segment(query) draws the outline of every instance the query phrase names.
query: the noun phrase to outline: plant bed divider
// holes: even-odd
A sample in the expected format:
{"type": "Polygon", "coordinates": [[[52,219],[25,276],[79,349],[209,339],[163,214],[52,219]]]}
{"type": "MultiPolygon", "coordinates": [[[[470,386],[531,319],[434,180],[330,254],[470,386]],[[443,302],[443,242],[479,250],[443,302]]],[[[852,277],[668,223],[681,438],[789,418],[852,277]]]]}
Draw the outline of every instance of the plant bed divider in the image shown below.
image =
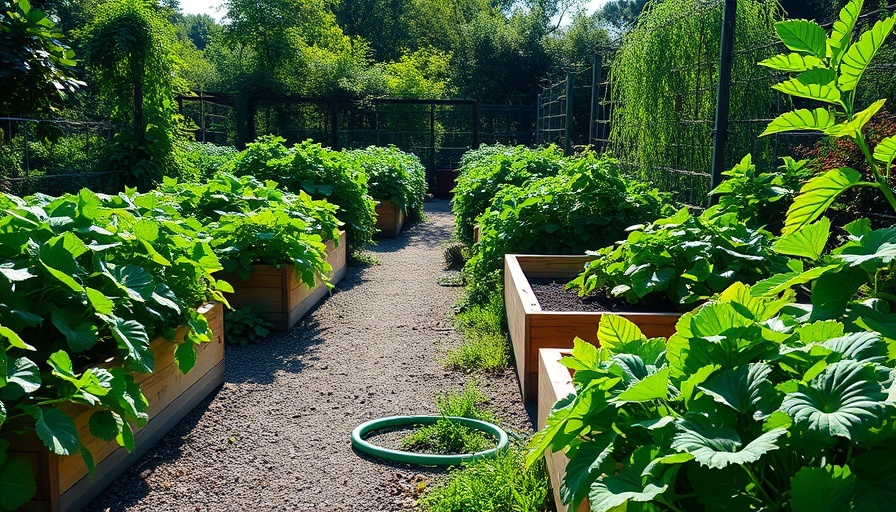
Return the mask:
{"type": "MultiPolygon", "coordinates": [[[[539,397],[537,407],[537,421],[538,429],[542,430],[546,425],[547,418],[552,408],[557,401],[575,392],[572,382],[572,371],[559,362],[562,357],[569,355],[570,351],[563,349],[539,349],[539,368],[538,379],[539,397]]],[[[566,468],[569,461],[564,452],[551,452],[547,449],[545,456],[547,470],[556,506],[556,512],[566,512],[570,510],[568,506],[562,503],[560,496],[560,484],[566,472],[566,468]]],[[[590,512],[590,507],[587,497],[575,508],[575,512],[590,512]]]]}
{"type": "Polygon", "coordinates": [[[405,213],[395,204],[388,200],[381,200],[375,209],[376,217],[375,229],[377,229],[379,236],[390,238],[397,238],[401,232],[406,219],[405,213]]]}
{"type": "Polygon", "coordinates": [[[505,308],[518,379],[524,401],[535,401],[538,393],[538,350],[543,348],[572,349],[574,339],[578,337],[598,346],[597,332],[601,317],[605,314],[614,314],[622,316],[635,323],[647,337],[667,337],[675,332],[675,324],[682,313],[600,312],[543,311],[527,278],[550,279],[569,281],[578,275],[592,256],[524,255],[507,254],[505,258],[504,287],[505,308]]]}
{"type": "MultiPolygon", "coordinates": [[[[319,278],[312,288],[301,282],[293,265],[254,265],[251,275],[245,280],[229,273],[221,278],[233,285],[235,292],[227,298],[233,308],[252,307],[260,312],[262,318],[273,325],[272,329],[276,331],[288,331],[330,291],[319,278]]],[[[327,259],[332,268],[328,275],[330,282],[334,285],[341,281],[347,272],[346,235],[344,231],[340,233],[338,246],[332,241],[327,241],[327,259]]]]}
{"type": "MultiPolygon", "coordinates": [[[[115,441],[106,441],[90,435],[89,419],[95,409],[75,404],[66,404],[60,408],[72,416],[82,442],[90,451],[95,461],[94,478],[90,477],[81,455],[59,456],[51,453],[33,433],[11,439],[9,455],[26,459],[31,463],[37,485],[35,497],[19,510],[27,512],[63,512],[80,510],[145,454],[182,419],[210,394],[224,383],[224,349],[223,304],[215,302],[205,304],[197,310],[205,315],[213,334],[211,342],[199,344],[196,365],[186,374],[182,374],[174,360],[175,344],[164,338],[152,340],[150,347],[155,358],[155,370],[151,373],[135,375],[135,381],[139,383],[149,403],[147,424],[134,433],[134,450],[129,452],[115,441]]],[[[182,342],[188,328],[182,326],[176,331],[175,342],[182,342]]]]}

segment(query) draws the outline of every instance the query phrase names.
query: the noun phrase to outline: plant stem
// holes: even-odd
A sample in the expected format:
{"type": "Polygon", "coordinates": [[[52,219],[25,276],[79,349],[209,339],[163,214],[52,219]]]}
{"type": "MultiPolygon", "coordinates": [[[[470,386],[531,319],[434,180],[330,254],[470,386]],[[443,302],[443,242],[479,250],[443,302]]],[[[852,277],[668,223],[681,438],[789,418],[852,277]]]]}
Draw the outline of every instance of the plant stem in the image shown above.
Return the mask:
{"type": "Polygon", "coordinates": [[[757,489],[762,495],[768,505],[777,509],[781,509],[780,508],[779,504],[767,494],[767,492],[762,485],[748,465],[745,464],[740,466],[744,468],[744,469],[750,478],[752,482],[757,489]]]}
{"type": "Polygon", "coordinates": [[[671,510],[675,512],[685,512],[685,511],[666,499],[659,495],[656,499],[657,502],[661,503],[665,506],[671,510]]]}
{"type": "Polygon", "coordinates": [[[863,153],[875,179],[880,186],[879,187],[884,194],[894,211],[896,213],[896,197],[889,183],[880,173],[863,134],[860,132],[856,138],[855,141],[863,153]]]}

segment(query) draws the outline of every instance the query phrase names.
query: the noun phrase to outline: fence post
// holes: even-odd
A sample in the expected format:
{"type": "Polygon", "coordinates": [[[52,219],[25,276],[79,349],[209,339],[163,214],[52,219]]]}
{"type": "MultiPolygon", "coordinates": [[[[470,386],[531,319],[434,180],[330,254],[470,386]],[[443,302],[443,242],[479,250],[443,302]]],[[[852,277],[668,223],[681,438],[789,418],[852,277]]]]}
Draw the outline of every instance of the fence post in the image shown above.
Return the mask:
{"type": "Polygon", "coordinates": [[[473,106],[472,149],[478,149],[480,145],[480,121],[481,123],[480,105],[479,100],[474,100],[473,106]]]}
{"type": "Polygon", "coordinates": [[[571,137],[573,108],[572,107],[572,100],[574,77],[574,73],[570,72],[567,74],[566,87],[565,110],[564,115],[565,119],[564,132],[564,153],[568,156],[572,154],[572,144],[571,137]]]}
{"type": "Polygon", "coordinates": [[[542,120],[541,115],[541,110],[542,94],[538,92],[536,99],[535,113],[536,117],[535,136],[534,141],[537,146],[540,142],[540,136],[542,120]]]}
{"type": "Polygon", "coordinates": [[[333,98],[330,102],[331,114],[331,148],[335,151],[340,151],[339,130],[339,104],[337,99],[333,98]]]}
{"type": "MultiPolygon", "coordinates": [[[[719,76],[714,136],[711,181],[711,189],[716,188],[721,182],[725,164],[725,152],[728,134],[730,103],[730,84],[733,59],[733,51],[735,35],[737,0],[725,0],[724,4],[723,21],[721,39],[719,67],[719,76]]],[[[714,202],[713,197],[709,200],[714,202]]]]}
{"type": "Polygon", "coordinates": [[[592,88],[591,86],[591,106],[589,128],[589,145],[593,143],[596,138],[597,130],[596,130],[598,99],[598,88],[601,80],[602,64],[601,54],[595,53],[593,57],[592,88]]]}

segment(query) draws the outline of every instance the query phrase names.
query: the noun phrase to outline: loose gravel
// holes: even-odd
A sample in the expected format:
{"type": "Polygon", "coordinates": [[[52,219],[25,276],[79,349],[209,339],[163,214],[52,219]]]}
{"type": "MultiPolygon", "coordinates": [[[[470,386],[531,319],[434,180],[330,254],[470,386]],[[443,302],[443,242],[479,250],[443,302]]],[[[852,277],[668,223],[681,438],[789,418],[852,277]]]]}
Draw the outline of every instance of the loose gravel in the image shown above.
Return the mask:
{"type": "MultiPolygon", "coordinates": [[[[434,414],[436,396],[449,390],[460,391],[471,377],[444,369],[440,362],[448,349],[460,343],[461,335],[452,328],[450,313],[462,290],[436,284],[444,265],[441,245],[451,239],[454,219],[446,200],[426,202],[427,220],[407,228],[397,240],[382,240],[371,250],[381,263],[367,268],[351,267],[336,291],[289,333],[273,334],[264,342],[244,347],[226,347],[226,385],[202,403],[86,509],[90,511],[230,511],[263,510],[390,511],[413,510],[414,499],[425,486],[442,477],[443,471],[384,463],[353,452],[349,432],[360,423],[378,417],[402,414],[434,414]]],[[[503,374],[478,377],[481,392],[489,399],[484,407],[498,416],[507,429],[532,433],[532,411],[523,407],[514,373],[507,369],[503,374]]]]}

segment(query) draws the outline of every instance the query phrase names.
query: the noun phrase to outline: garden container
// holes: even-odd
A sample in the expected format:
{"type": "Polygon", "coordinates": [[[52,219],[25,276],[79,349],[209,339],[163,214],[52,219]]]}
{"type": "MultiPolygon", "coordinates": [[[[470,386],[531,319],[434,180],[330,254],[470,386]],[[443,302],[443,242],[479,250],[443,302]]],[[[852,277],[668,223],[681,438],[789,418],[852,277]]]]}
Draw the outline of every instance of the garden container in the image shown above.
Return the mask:
{"type": "MultiPolygon", "coordinates": [[[[540,349],[538,359],[539,370],[538,379],[539,397],[537,407],[537,426],[539,430],[545,428],[547,418],[552,408],[557,401],[575,392],[572,382],[571,370],[560,363],[560,359],[569,354],[569,350],[557,349],[540,349]]],[[[549,448],[544,454],[549,478],[553,494],[557,512],[567,512],[572,509],[578,512],[590,512],[590,507],[587,498],[581,502],[577,508],[571,509],[562,503],[560,496],[560,484],[565,474],[567,465],[569,461],[564,452],[551,452],[549,448]]]]}
{"type": "Polygon", "coordinates": [[[620,315],[637,324],[646,337],[669,337],[675,332],[675,324],[682,313],[612,312],[543,311],[533,291],[528,279],[555,279],[559,281],[569,281],[579,274],[592,256],[524,255],[507,254],[505,258],[504,289],[504,300],[517,374],[524,401],[534,401],[538,396],[538,350],[544,348],[572,348],[574,339],[578,337],[598,346],[597,334],[600,318],[605,314],[620,315]]]}
{"type": "Polygon", "coordinates": [[[400,233],[404,225],[406,218],[405,213],[394,203],[388,200],[382,200],[376,207],[376,222],[375,227],[378,231],[378,235],[389,238],[396,238],[400,233]]]}
{"type": "MultiPolygon", "coordinates": [[[[271,323],[274,331],[288,331],[319,301],[330,293],[328,288],[319,278],[313,288],[302,283],[293,265],[255,265],[248,279],[242,279],[232,273],[220,277],[234,286],[235,293],[228,296],[228,301],[233,308],[251,307],[259,311],[263,319],[271,323]]],[[[332,268],[328,276],[331,284],[337,284],[346,274],[346,233],[341,231],[338,246],[332,241],[327,241],[327,259],[332,268]]]]}
{"type": "MultiPolygon", "coordinates": [[[[28,435],[10,439],[9,456],[23,457],[31,462],[37,484],[37,492],[34,498],[20,510],[30,512],[63,512],[80,510],[146,453],[171,429],[210,394],[224,383],[224,346],[223,305],[215,302],[205,304],[197,310],[205,315],[212,333],[212,342],[199,344],[195,366],[185,375],[181,372],[174,360],[175,343],[163,338],[152,340],[150,347],[155,358],[155,369],[152,373],[135,375],[135,381],[139,383],[149,403],[147,424],[134,432],[134,450],[129,452],[115,441],[107,441],[91,436],[88,421],[94,410],[88,407],[75,404],[64,404],[61,408],[73,418],[83,445],[89,449],[95,461],[95,477],[90,477],[81,455],[59,456],[51,453],[33,433],[28,435]]],[[[176,341],[181,343],[188,329],[183,326],[176,331],[176,341]]]]}

